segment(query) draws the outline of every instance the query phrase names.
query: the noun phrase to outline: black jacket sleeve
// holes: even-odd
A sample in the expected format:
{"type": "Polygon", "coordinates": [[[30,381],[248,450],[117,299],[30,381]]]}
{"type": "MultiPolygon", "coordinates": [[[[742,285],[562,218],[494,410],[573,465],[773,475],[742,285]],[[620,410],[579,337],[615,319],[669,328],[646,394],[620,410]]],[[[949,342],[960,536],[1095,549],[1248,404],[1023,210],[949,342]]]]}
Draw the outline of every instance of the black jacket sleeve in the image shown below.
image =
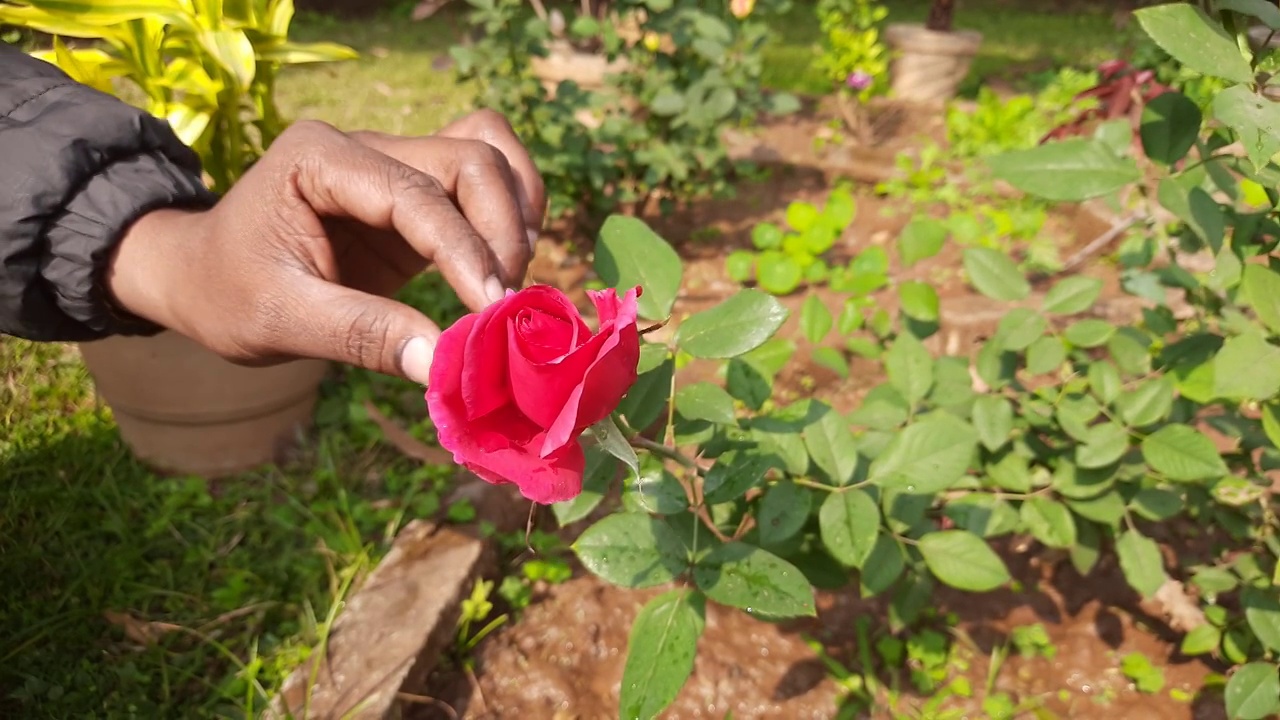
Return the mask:
{"type": "Polygon", "coordinates": [[[75,82],[54,66],[0,43],[0,333],[44,341],[77,341],[97,339],[116,334],[152,334],[159,329],[113,308],[104,288],[103,269],[113,249],[131,223],[146,212],[163,207],[211,205],[217,198],[202,185],[199,157],[179,140],[167,123],[106,94],[75,82]]]}

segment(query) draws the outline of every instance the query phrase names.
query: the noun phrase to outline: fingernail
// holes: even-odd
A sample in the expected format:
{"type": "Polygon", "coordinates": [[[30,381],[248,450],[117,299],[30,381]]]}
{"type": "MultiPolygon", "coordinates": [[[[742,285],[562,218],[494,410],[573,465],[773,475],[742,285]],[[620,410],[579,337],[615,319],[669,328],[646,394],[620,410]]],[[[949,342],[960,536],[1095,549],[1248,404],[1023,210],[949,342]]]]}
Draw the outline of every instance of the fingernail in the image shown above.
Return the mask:
{"type": "Polygon", "coordinates": [[[528,236],[529,244],[531,249],[535,248],[540,235],[539,231],[531,229],[528,232],[528,236]]]}
{"type": "Polygon", "coordinates": [[[505,291],[501,282],[495,276],[491,276],[484,282],[484,287],[488,300],[492,303],[500,302],[505,296],[505,291]]]}
{"type": "Polygon", "coordinates": [[[424,385],[428,385],[434,350],[434,343],[426,337],[414,337],[406,343],[401,353],[400,362],[402,371],[411,381],[424,385]]]}

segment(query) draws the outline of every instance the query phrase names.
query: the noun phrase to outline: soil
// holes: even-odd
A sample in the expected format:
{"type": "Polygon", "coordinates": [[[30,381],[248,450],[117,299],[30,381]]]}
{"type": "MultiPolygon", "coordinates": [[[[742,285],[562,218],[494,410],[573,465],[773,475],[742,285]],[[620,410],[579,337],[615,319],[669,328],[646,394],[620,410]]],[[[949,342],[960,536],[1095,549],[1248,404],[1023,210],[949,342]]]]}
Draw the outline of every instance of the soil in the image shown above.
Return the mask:
{"type": "MultiPolygon", "coordinates": [[[[974,689],[974,698],[950,703],[966,717],[979,717],[991,654],[1015,627],[1042,622],[1057,653],[1051,658],[1007,656],[994,687],[1021,701],[1038,702],[1037,717],[1215,720],[1222,716],[1221,701],[1211,694],[1196,703],[1171,698],[1170,689],[1194,696],[1210,673],[1223,670],[1177,654],[1178,639],[1158,610],[1140,602],[1113,561],[1103,560],[1088,577],[1080,577],[1063,557],[1031,544],[1001,550],[1021,589],[977,595],[939,588],[932,597],[939,614],[954,613],[953,635],[969,654],[965,675],[974,689]],[[1164,690],[1155,694],[1140,693],[1120,671],[1122,656],[1140,651],[1165,673],[1164,690]]],[[[611,587],[579,569],[571,582],[539,589],[536,600],[515,623],[496,632],[474,651],[475,674],[442,668],[434,675],[428,694],[470,720],[540,719],[591,720],[616,717],[620,681],[632,619],[646,600],[663,589],[632,591],[611,587]]],[[[818,594],[818,618],[775,625],[731,609],[710,605],[693,675],[663,718],[834,718],[842,692],[805,639],[814,638],[847,667],[857,667],[855,620],[867,616],[876,630],[889,626],[885,599],[861,599],[855,588],[818,594]]],[[[779,159],[765,182],[743,185],[733,200],[703,203],[649,223],[677,247],[686,263],[685,285],[672,317],[709,307],[739,289],[724,273],[724,258],[731,250],[750,247],[750,228],[762,221],[781,222],[786,205],[793,200],[823,201],[834,176],[853,174],[824,165],[812,142],[823,122],[819,113],[766,128],[755,136],[773,143],[779,159]]],[[[938,288],[944,315],[932,349],[950,354],[968,355],[993,330],[1008,306],[978,296],[961,280],[959,249],[948,243],[942,253],[907,270],[895,267],[895,278],[927,279],[938,288]]],[[[800,357],[778,378],[777,392],[785,396],[813,395],[847,412],[882,378],[877,364],[856,361],[847,380],[800,357]]],[[[872,245],[892,243],[910,214],[897,212],[865,184],[857,191],[858,216],[832,253],[835,264],[872,245]]],[[[561,287],[589,308],[582,285],[590,276],[586,241],[564,237],[543,242],[528,279],[561,287]]],[[[1057,213],[1045,229],[1060,239],[1064,258],[1106,230],[1112,220],[1079,207],[1057,213]]],[[[1098,313],[1114,321],[1134,317],[1141,307],[1121,292],[1114,269],[1096,262],[1081,271],[1105,280],[1098,313]]],[[[799,330],[798,312],[807,290],[781,300],[794,312],[780,333],[808,350],[799,330]]],[[[710,368],[694,363],[682,369],[682,380],[711,379],[710,368]]],[[[415,708],[419,720],[454,717],[433,704],[415,708]]],[[[904,678],[901,712],[922,703],[904,678]]],[[[837,295],[816,289],[830,307],[839,309],[837,295]]],[[[876,299],[890,309],[896,300],[890,290],[876,299]]],[[[909,143],[899,134],[886,145],[904,149],[909,143]]],[[[1035,295],[1045,292],[1053,278],[1035,284],[1035,295]]],[[[929,124],[913,121],[899,127],[925,129],[929,124]]],[[[882,707],[868,717],[894,717],[882,707]]],[[[583,528],[566,528],[567,538],[583,528]]]]}

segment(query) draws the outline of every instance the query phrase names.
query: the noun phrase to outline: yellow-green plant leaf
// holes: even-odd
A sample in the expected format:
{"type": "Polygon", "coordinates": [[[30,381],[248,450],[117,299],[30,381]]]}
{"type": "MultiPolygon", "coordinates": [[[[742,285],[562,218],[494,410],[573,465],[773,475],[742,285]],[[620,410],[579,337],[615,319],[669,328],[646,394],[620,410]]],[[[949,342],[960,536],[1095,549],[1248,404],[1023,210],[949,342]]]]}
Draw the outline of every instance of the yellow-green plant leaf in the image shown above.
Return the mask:
{"type": "Polygon", "coordinates": [[[270,35],[281,38],[287,37],[289,28],[295,11],[293,0],[269,0],[260,30],[270,35]]]}
{"type": "Polygon", "coordinates": [[[21,0],[21,7],[30,7],[43,12],[48,17],[63,19],[81,26],[102,28],[144,18],[156,18],[189,29],[194,27],[194,18],[180,0],[21,0]]]}
{"type": "Polygon", "coordinates": [[[0,24],[24,28],[57,36],[70,37],[85,39],[102,39],[119,36],[119,29],[112,27],[106,27],[83,22],[76,18],[52,14],[33,7],[0,4],[0,24]]]}
{"type": "Polygon", "coordinates": [[[275,62],[288,65],[351,60],[359,57],[358,52],[349,47],[335,43],[324,42],[308,43],[298,43],[283,41],[267,43],[256,51],[258,59],[265,62],[275,62]]]}
{"type": "Polygon", "coordinates": [[[236,81],[239,88],[243,91],[248,91],[256,72],[256,60],[254,47],[244,32],[240,30],[206,30],[200,32],[198,36],[201,45],[236,81]]]}
{"type": "Polygon", "coordinates": [[[166,116],[166,120],[184,144],[191,145],[195,144],[208,127],[211,117],[209,112],[198,110],[188,105],[175,105],[166,116]]]}

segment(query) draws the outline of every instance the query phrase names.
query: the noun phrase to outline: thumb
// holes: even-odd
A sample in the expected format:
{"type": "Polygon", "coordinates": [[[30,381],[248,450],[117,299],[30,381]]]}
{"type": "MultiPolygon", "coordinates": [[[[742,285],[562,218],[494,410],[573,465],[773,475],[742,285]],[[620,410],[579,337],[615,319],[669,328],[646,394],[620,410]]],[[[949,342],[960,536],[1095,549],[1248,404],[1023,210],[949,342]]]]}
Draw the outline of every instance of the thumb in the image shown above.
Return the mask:
{"type": "Polygon", "coordinates": [[[288,352],[295,355],[335,361],[390,375],[397,375],[423,385],[427,385],[434,351],[441,332],[437,325],[419,311],[402,303],[315,278],[303,294],[307,317],[286,342],[288,352]]]}

